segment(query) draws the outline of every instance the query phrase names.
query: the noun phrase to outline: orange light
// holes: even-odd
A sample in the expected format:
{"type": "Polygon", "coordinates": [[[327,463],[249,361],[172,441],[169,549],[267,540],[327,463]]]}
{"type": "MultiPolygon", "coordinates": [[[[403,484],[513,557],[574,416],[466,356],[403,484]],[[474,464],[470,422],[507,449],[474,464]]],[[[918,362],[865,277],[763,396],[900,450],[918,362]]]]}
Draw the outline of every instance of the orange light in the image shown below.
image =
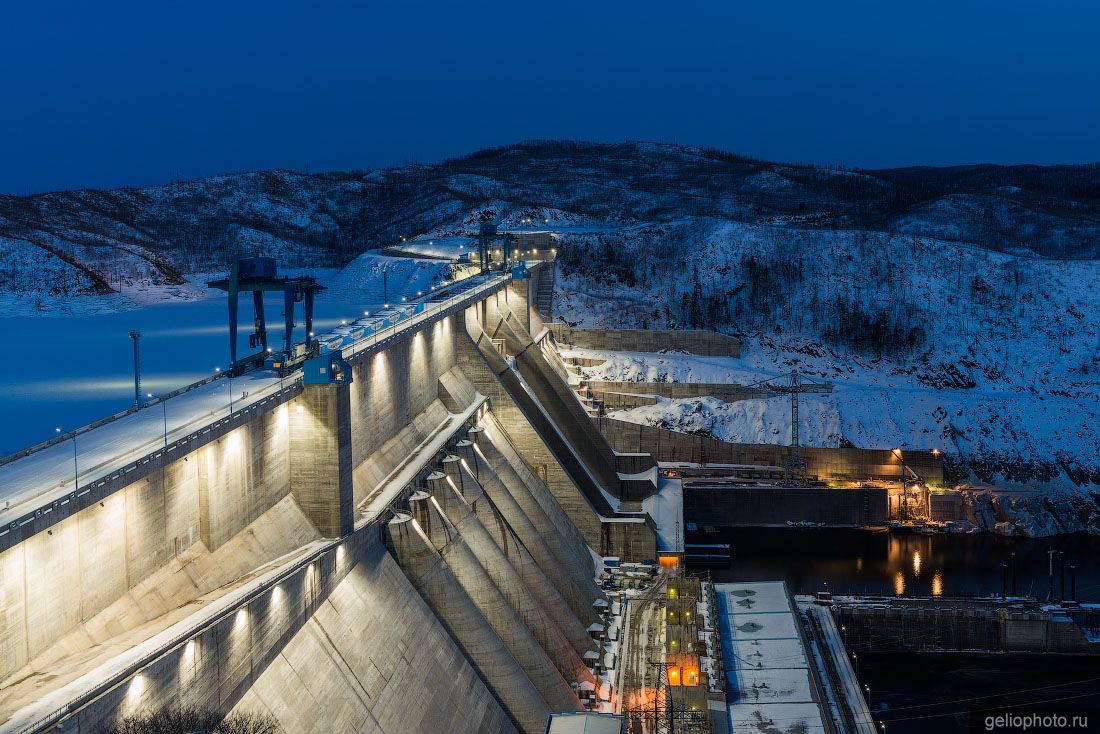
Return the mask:
{"type": "Polygon", "coordinates": [[[658,564],[663,568],[671,569],[676,568],[679,564],[679,557],[674,555],[662,555],[658,557],[658,564]]]}
{"type": "Polygon", "coordinates": [[[697,656],[689,653],[667,654],[666,659],[668,666],[669,685],[677,685],[694,686],[699,684],[700,677],[699,670],[699,660],[697,656]]]}

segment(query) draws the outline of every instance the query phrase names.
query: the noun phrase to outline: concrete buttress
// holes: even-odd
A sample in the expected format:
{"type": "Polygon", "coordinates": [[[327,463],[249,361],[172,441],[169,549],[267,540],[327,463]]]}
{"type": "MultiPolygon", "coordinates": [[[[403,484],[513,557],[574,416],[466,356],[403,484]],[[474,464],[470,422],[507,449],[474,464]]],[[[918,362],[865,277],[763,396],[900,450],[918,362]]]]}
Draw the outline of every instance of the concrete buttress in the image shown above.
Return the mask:
{"type": "Polygon", "coordinates": [[[571,583],[565,577],[555,578],[554,574],[561,574],[559,569],[549,568],[544,571],[518,533],[504,517],[500,510],[476,482],[462,480],[457,457],[451,457],[451,463],[454,468],[453,476],[444,475],[448,486],[454,489],[473,511],[499,548],[512,562],[546,609],[550,610],[559,623],[566,637],[581,655],[594,648],[594,643],[587,630],[587,617],[578,616],[563,593],[559,591],[558,585],[571,583]]]}
{"type": "Polygon", "coordinates": [[[555,529],[534,501],[528,501],[525,508],[519,497],[531,497],[524,483],[514,476],[507,483],[489,462],[481,450],[467,441],[460,441],[456,448],[464,462],[464,469],[502,509],[508,504],[513,504],[544,542],[557,564],[581,597],[581,602],[586,611],[581,618],[590,621],[594,621],[593,602],[604,597],[595,582],[592,556],[586,546],[577,547],[568,543],[561,533],[555,529]]]}
{"type": "Polygon", "coordinates": [[[488,464],[503,484],[508,488],[518,504],[539,532],[554,545],[557,552],[568,553],[570,557],[585,559],[583,564],[572,568],[579,580],[585,582],[584,588],[590,592],[590,601],[605,597],[592,582],[593,574],[589,546],[552,495],[524,462],[522,457],[510,443],[491,415],[487,414],[481,440],[469,448],[464,456],[475,455],[483,465],[488,464]]]}
{"type": "Polygon", "coordinates": [[[551,708],[435,549],[423,531],[410,515],[399,513],[386,524],[389,540],[401,566],[434,612],[473,663],[496,697],[514,719],[520,729],[528,734],[540,734],[544,729],[546,720],[551,708]]]}
{"type": "Polygon", "coordinates": [[[433,497],[481,562],[490,576],[546,652],[564,678],[571,682],[594,682],[594,678],[569,639],[564,635],[563,626],[570,623],[579,628],[579,624],[560,596],[546,604],[531,585],[538,584],[552,588],[551,583],[542,573],[525,575],[518,571],[524,560],[515,541],[510,559],[478,518],[470,506],[444,474],[437,471],[428,477],[427,484],[433,497]]]}
{"type": "Polygon", "coordinates": [[[328,385],[306,385],[290,413],[290,490],[304,513],[324,537],[339,537],[350,533],[353,528],[352,450],[349,384],[343,383],[328,385]]]}
{"type": "Polygon", "coordinates": [[[480,504],[470,499],[483,494],[489,498],[546,575],[552,580],[559,593],[566,601],[576,617],[586,626],[595,620],[596,614],[585,592],[581,590],[565,566],[568,561],[566,557],[558,557],[527,517],[511,495],[501,484],[488,483],[489,475],[487,471],[483,477],[487,484],[481,484],[467,466],[463,466],[465,460],[455,456],[448,456],[442,462],[442,467],[464,497],[475,507],[480,504]]]}
{"type": "Polygon", "coordinates": [[[464,537],[427,492],[417,491],[409,500],[414,518],[470,598],[507,647],[518,664],[554,711],[575,710],[580,705],[569,685],[521,618],[486,570],[481,559],[472,550],[464,537]]]}

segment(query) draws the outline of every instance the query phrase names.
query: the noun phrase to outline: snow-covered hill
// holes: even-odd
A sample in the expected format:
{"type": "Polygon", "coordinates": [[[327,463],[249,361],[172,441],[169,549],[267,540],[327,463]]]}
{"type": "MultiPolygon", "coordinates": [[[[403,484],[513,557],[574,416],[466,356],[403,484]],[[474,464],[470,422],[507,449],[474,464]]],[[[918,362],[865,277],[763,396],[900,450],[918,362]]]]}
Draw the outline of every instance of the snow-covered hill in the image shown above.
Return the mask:
{"type": "Polygon", "coordinates": [[[1096,257],[1100,251],[1100,166],[984,166],[858,171],[764,162],[714,150],[649,143],[601,144],[543,141],[485,150],[452,161],[377,171],[312,174],[288,171],[241,173],[138,189],[88,190],[0,198],[0,295],[69,296],[83,293],[104,294],[138,284],[180,284],[192,273],[221,271],[233,256],[241,253],[276,255],[285,267],[344,265],[364,251],[437,230],[454,232],[486,216],[515,224],[540,212],[555,212],[549,224],[585,229],[652,223],[699,217],[825,231],[840,229],[927,235],[1007,252],[1031,252],[1053,257],[1096,257]]]}
{"type": "MultiPolygon", "coordinates": [[[[631,354],[608,355],[604,365],[587,370],[594,379],[750,383],[797,369],[809,377],[837,383],[833,395],[807,396],[799,432],[810,445],[939,448],[951,456],[956,476],[1007,485],[1021,483],[1100,484],[1100,303],[1100,261],[1056,260],[916,236],[860,231],[825,231],[730,222],[707,218],[624,232],[565,236],[555,296],[555,315],[578,326],[711,327],[739,334],[744,341],[741,359],[631,354]],[[590,267],[593,255],[608,267],[590,267]]],[[[730,404],[704,399],[664,402],[617,416],[712,435],[734,441],[786,443],[791,433],[786,402],[757,400],[730,404]]]]}
{"type": "MultiPolygon", "coordinates": [[[[744,338],[744,356],[731,364],[690,367],[700,373],[714,368],[743,383],[797,369],[837,383],[834,395],[808,399],[803,435],[819,444],[938,446],[951,454],[959,474],[989,481],[1095,482],[1100,475],[1097,426],[1100,400],[1100,298],[1096,290],[1100,251],[1100,165],[927,168],[861,171],[772,163],[706,149],[647,143],[613,145],[544,141],[487,150],[442,163],[377,171],[317,174],[281,171],[235,174],[141,189],[57,192],[25,197],[0,196],[0,307],[7,315],[41,313],[55,306],[71,311],[129,308],[158,299],[195,298],[197,285],[240,253],[273,255],[283,268],[345,267],[332,283],[338,289],[377,289],[380,270],[369,250],[415,240],[412,251],[431,257],[462,255],[479,221],[550,228],[561,233],[555,314],[575,324],[717,328],[744,338]]],[[[668,408],[693,425],[727,437],[783,441],[789,429],[778,406],[703,403],[668,408]]],[[[626,377],[662,369],[651,356],[609,361],[604,375],[626,377]]],[[[445,261],[407,261],[389,272],[427,279],[449,267],[445,261]]]]}

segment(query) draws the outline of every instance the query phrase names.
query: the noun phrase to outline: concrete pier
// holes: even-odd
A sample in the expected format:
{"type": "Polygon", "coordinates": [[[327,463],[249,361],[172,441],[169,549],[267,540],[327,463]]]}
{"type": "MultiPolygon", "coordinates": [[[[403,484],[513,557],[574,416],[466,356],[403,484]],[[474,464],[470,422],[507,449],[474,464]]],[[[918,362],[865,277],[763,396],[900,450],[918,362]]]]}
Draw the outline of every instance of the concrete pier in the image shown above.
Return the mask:
{"type": "Polygon", "coordinates": [[[459,491],[474,507],[478,507],[477,496],[486,495],[537,562],[540,568],[550,577],[559,593],[567,602],[576,617],[588,626],[596,617],[587,594],[575,581],[547,543],[520,508],[507,488],[498,482],[490,482],[491,473],[487,470],[482,477],[487,484],[480,484],[458,456],[449,456],[442,461],[444,471],[456,485],[459,491]]]}
{"type": "Polygon", "coordinates": [[[577,616],[550,577],[549,572],[544,572],[526,546],[489,498],[475,485],[467,484],[465,497],[450,477],[443,475],[443,481],[451,492],[471,509],[481,525],[504,555],[512,564],[539,602],[540,607],[546,610],[558,623],[563,634],[580,656],[594,648],[593,642],[587,631],[587,625],[577,616]]]}
{"type": "Polygon", "coordinates": [[[479,424],[483,439],[475,443],[478,451],[489,464],[498,468],[498,472],[507,483],[516,485],[515,497],[519,504],[542,532],[558,536],[576,555],[581,555],[590,548],[583,535],[562,508],[539,475],[523,457],[492,414],[488,414],[479,424]]]}
{"type": "MultiPolygon", "coordinates": [[[[551,659],[565,680],[571,682],[592,681],[593,677],[576,650],[563,632],[564,625],[580,626],[563,602],[558,606],[552,598],[550,604],[544,604],[516,568],[516,563],[505,555],[465,500],[442,473],[436,472],[427,478],[430,493],[474,553],[496,585],[551,659]]],[[[535,584],[551,584],[542,574],[528,575],[535,584]]],[[[523,560],[513,551],[513,558],[518,562],[523,560]]]]}
{"type": "Polygon", "coordinates": [[[419,491],[411,496],[409,502],[414,518],[462,587],[503,642],[552,710],[567,710],[580,705],[570,687],[520,616],[486,570],[481,560],[470,547],[465,538],[443,513],[433,498],[427,492],[419,491]]]}
{"type": "Polygon", "coordinates": [[[398,514],[387,525],[388,537],[400,564],[413,581],[415,586],[473,663],[496,697],[508,711],[520,729],[528,734],[537,734],[541,732],[551,708],[450,569],[436,551],[422,530],[411,516],[398,514]]]}
{"type": "MultiPolygon", "coordinates": [[[[543,539],[582,595],[589,606],[603,595],[593,581],[594,573],[591,554],[587,546],[575,535],[557,530],[534,498],[530,488],[514,471],[509,463],[505,461],[490,463],[481,447],[467,442],[460,442],[456,449],[464,460],[463,471],[474,479],[495,499],[498,495],[507,495],[543,539]]],[[[491,442],[482,442],[492,451],[491,442]]]]}

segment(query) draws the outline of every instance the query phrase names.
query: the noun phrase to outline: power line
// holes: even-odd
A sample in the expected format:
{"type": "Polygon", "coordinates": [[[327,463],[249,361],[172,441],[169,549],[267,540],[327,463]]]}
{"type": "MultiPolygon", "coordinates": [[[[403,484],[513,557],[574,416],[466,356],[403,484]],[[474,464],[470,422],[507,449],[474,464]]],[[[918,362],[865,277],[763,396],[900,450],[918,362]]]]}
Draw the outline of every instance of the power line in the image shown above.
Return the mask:
{"type": "Polygon", "coordinates": [[[885,723],[893,723],[905,721],[929,719],[962,714],[980,713],[994,711],[1010,710],[1042,704],[1052,703],[1061,701],[1100,696],[1100,692],[1095,691],[1089,693],[1038,700],[996,708],[973,710],[965,709],[942,713],[900,718],[892,718],[880,717],[885,723]]]}
{"type": "MultiPolygon", "coordinates": [[[[936,706],[948,705],[1005,696],[1010,696],[1037,691],[1100,681],[1100,677],[1071,681],[1038,687],[1013,691],[1008,691],[999,693],[960,699],[952,699],[936,703],[917,704],[909,706],[886,709],[880,709],[877,713],[906,710],[936,706]]],[[[1098,691],[1088,695],[1100,695],[1100,691],[1098,691]]]]}

